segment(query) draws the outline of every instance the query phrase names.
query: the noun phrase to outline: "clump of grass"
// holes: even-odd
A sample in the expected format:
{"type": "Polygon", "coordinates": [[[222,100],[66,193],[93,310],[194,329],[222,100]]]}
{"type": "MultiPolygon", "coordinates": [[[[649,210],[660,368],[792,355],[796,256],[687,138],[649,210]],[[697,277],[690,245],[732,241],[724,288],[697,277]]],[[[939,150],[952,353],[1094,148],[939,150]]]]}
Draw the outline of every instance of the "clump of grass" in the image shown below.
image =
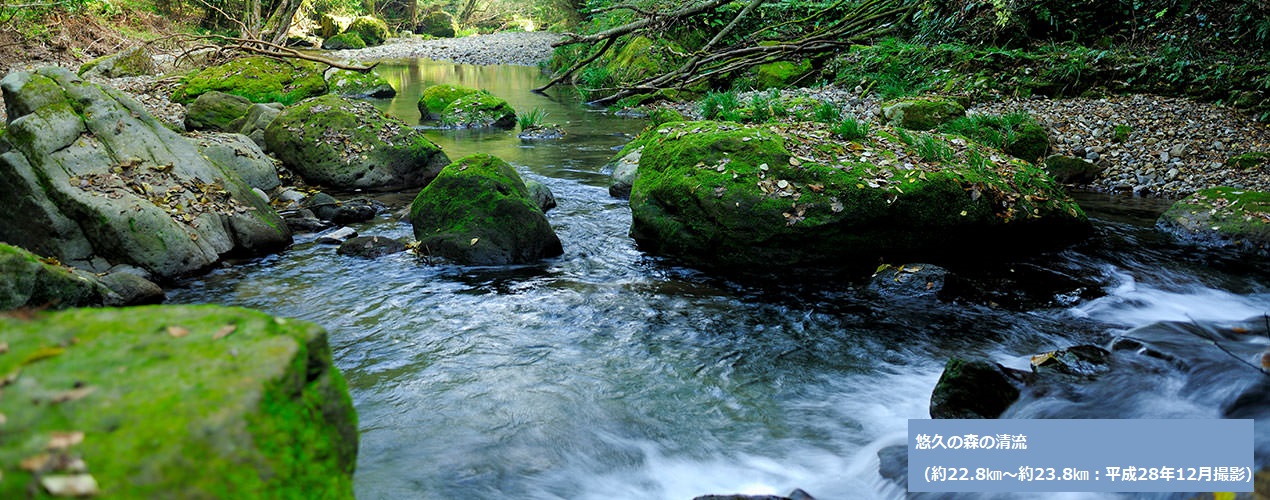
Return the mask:
{"type": "Polygon", "coordinates": [[[785,104],[780,98],[779,90],[771,89],[767,92],[754,94],[751,98],[750,107],[751,120],[755,122],[765,122],[774,119],[784,118],[788,116],[789,112],[785,104]]]}
{"type": "Polygon", "coordinates": [[[1115,125],[1113,132],[1113,141],[1117,143],[1126,143],[1133,131],[1130,126],[1121,124],[1122,125],[1115,125]]]}
{"type": "Polygon", "coordinates": [[[517,121],[521,130],[524,131],[540,128],[543,124],[543,122],[548,115],[549,114],[540,108],[534,108],[531,110],[517,116],[517,121]]]}
{"type": "Polygon", "coordinates": [[[866,138],[870,134],[871,128],[870,124],[866,121],[860,120],[853,116],[845,116],[834,125],[831,130],[836,134],[849,141],[857,141],[866,138]]]}
{"type": "Polygon", "coordinates": [[[736,92],[732,91],[722,92],[716,92],[710,91],[703,99],[701,103],[701,112],[704,119],[711,120],[741,121],[742,116],[736,111],[740,106],[736,92]]]}
{"type": "Polygon", "coordinates": [[[942,138],[932,134],[920,133],[913,137],[911,145],[918,156],[924,160],[932,162],[948,162],[955,159],[955,154],[951,147],[942,138]]]}
{"type": "Polygon", "coordinates": [[[982,114],[968,115],[946,123],[939,127],[940,132],[961,135],[977,142],[1000,149],[1012,155],[1028,161],[1034,161],[1046,154],[1049,148],[1048,133],[1029,114],[1020,112],[1003,115],[986,115],[982,114]]]}
{"type": "Polygon", "coordinates": [[[834,104],[829,102],[822,102],[813,109],[813,120],[824,123],[836,123],[842,120],[840,109],[834,104]]]}

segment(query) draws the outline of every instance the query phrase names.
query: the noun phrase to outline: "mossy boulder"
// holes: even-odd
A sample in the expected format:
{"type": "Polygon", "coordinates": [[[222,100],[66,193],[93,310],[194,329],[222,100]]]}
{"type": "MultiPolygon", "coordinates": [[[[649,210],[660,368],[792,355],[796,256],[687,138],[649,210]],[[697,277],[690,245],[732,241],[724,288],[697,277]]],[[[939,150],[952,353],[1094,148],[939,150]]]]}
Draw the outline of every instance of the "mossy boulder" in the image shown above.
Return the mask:
{"type": "Polygon", "coordinates": [[[62,266],[17,247],[0,243],[0,311],[22,307],[59,308],[102,305],[111,292],[100,283],[94,275],[62,266]]]}
{"type": "Polygon", "coordinates": [[[86,475],[103,498],[353,498],[352,480],[357,450],[357,418],[343,378],[332,362],[326,333],[315,324],[278,318],[246,309],[211,306],[149,306],[123,309],[83,309],[36,315],[32,320],[0,316],[0,342],[8,346],[8,353],[0,356],[0,372],[16,376],[0,401],[0,413],[6,416],[5,430],[13,435],[0,446],[0,467],[5,471],[0,498],[42,497],[40,483],[51,476],[86,475]],[[41,464],[36,474],[23,464],[41,464]]]}
{"type": "Polygon", "coordinates": [[[381,76],[371,71],[365,72],[360,72],[338,69],[328,72],[327,79],[327,86],[330,92],[343,96],[359,98],[365,97],[374,98],[390,98],[398,94],[390,83],[381,76]]]}
{"type": "Polygon", "coordinates": [[[423,120],[441,120],[444,110],[452,103],[462,97],[480,92],[476,89],[453,85],[444,84],[427,87],[423,90],[417,105],[423,120]]]}
{"type": "Polygon", "coordinates": [[[509,103],[484,91],[480,91],[460,97],[451,103],[441,112],[441,122],[445,127],[462,128],[495,128],[510,129],[516,125],[516,113],[509,103]]]}
{"type": "Polygon", "coordinates": [[[1235,155],[1229,158],[1226,163],[1227,166],[1244,170],[1262,167],[1270,164],[1270,153],[1264,152],[1249,152],[1235,155]]]}
{"type": "Polygon", "coordinates": [[[517,172],[503,160],[483,153],[462,158],[445,168],[438,177],[420,192],[412,204],[409,218],[422,252],[470,265],[502,265],[527,263],[562,254],[560,241],[517,172]]]}
{"type": "Polygon", "coordinates": [[[1261,254],[1270,253],[1270,193],[1225,187],[1217,187],[1200,191],[1172,205],[1157,221],[1157,227],[1185,242],[1205,247],[1230,247],[1261,254]]]}
{"type": "Polygon", "coordinates": [[[208,130],[224,132],[237,132],[241,129],[244,117],[253,103],[249,100],[243,97],[218,91],[211,91],[201,95],[188,106],[185,119],[185,126],[187,130],[208,130]]]}
{"type": "Polygon", "coordinates": [[[1087,217],[1048,175],[1030,164],[1016,160],[990,160],[993,150],[954,136],[923,134],[909,140],[943,147],[951,157],[940,161],[925,160],[895,129],[881,128],[870,138],[854,143],[827,142],[830,132],[819,125],[788,127],[775,125],[745,126],[728,122],[674,122],[648,130],[619,153],[619,157],[643,146],[630,197],[633,218],[631,234],[646,252],[675,257],[694,266],[739,270],[769,270],[785,267],[829,267],[860,270],[874,266],[880,257],[890,261],[945,261],[960,258],[979,259],[1008,252],[1058,246],[1078,239],[1090,231],[1087,217]],[[952,153],[952,141],[960,141],[964,153],[952,153]]]}
{"type": "Polygon", "coordinates": [[[290,244],[292,236],[277,213],[235,174],[206,159],[192,143],[156,121],[140,104],[115,89],[90,83],[61,68],[44,68],[34,72],[14,72],[0,81],[10,119],[7,139],[14,148],[0,156],[0,212],[24,215],[0,220],[0,240],[98,273],[117,263],[140,267],[159,277],[171,277],[203,269],[227,257],[264,254],[279,250],[290,244]]]}
{"type": "Polygon", "coordinates": [[[354,101],[335,95],[326,95],[304,101],[283,111],[265,130],[264,137],[269,149],[290,169],[309,183],[339,189],[364,189],[387,190],[422,186],[436,176],[449,161],[445,154],[420,131],[397,119],[385,115],[373,106],[363,101],[354,101]]]}
{"type": "Polygon", "coordinates": [[[172,96],[173,101],[188,104],[204,93],[218,91],[240,96],[257,103],[277,102],[289,105],[309,97],[325,94],[327,90],[321,69],[316,63],[299,60],[281,61],[260,56],[254,56],[237,59],[221,65],[207,68],[184,79],[172,96]]]}
{"type": "Polygon", "coordinates": [[[616,83],[632,83],[663,72],[673,67],[681,59],[674,54],[684,52],[676,43],[664,40],[654,40],[644,36],[637,36],[632,38],[619,48],[610,50],[602,70],[616,83]]]}
{"type": "Polygon", "coordinates": [[[454,18],[450,14],[440,10],[435,10],[422,16],[419,20],[415,27],[415,33],[440,38],[453,38],[456,34],[456,24],[454,18]]]}
{"type": "Polygon", "coordinates": [[[87,78],[95,77],[114,78],[149,75],[155,74],[156,68],[150,51],[144,46],[137,46],[109,55],[98,58],[83,65],[77,73],[81,76],[87,78]]]}
{"type": "Polygon", "coordinates": [[[356,33],[367,46],[377,46],[381,44],[390,37],[391,31],[386,22],[381,19],[370,16],[362,16],[353,20],[345,31],[351,33],[356,33]]]}
{"type": "Polygon", "coordinates": [[[797,63],[789,61],[778,61],[757,66],[752,71],[754,75],[755,89],[760,90],[774,88],[784,88],[790,86],[799,78],[807,74],[813,69],[810,60],[805,59],[797,63]]]}
{"type": "Polygon", "coordinates": [[[324,40],[321,46],[323,50],[338,50],[359,49],[366,48],[367,44],[357,32],[350,31],[338,34],[324,40]]]}
{"type": "Polygon", "coordinates": [[[1044,160],[1043,168],[1060,183],[1067,184],[1091,184],[1103,170],[1101,166],[1081,158],[1062,155],[1051,155],[1044,160]]]}
{"type": "Polygon", "coordinates": [[[346,16],[341,16],[329,13],[323,13],[319,19],[319,28],[318,35],[325,39],[328,39],[344,32],[352,22],[354,18],[346,16]]]}
{"type": "Polygon", "coordinates": [[[931,98],[918,98],[916,99],[905,99],[892,102],[882,108],[883,115],[890,125],[896,126],[911,130],[931,130],[944,123],[965,115],[965,107],[953,99],[931,98]]]}
{"type": "Polygon", "coordinates": [[[1022,374],[986,360],[966,360],[954,358],[948,361],[943,372],[932,393],[930,405],[930,417],[935,418],[972,419],[996,419],[1020,398],[1020,389],[1023,385],[1022,374]]]}

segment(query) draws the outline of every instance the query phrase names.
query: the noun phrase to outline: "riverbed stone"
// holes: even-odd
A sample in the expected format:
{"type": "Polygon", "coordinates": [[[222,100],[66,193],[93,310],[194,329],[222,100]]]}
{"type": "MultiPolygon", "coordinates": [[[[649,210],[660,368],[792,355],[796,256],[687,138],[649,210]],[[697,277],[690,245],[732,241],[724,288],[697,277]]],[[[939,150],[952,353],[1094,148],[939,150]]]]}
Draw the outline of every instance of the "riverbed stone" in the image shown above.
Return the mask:
{"type": "Polygon", "coordinates": [[[367,47],[371,47],[380,45],[391,36],[391,30],[384,20],[371,16],[361,16],[354,19],[347,28],[346,32],[356,33],[365,43],[367,47]]]}
{"type": "Polygon", "coordinates": [[[535,180],[524,180],[525,185],[529,192],[530,197],[534,202],[544,213],[556,207],[557,203],[554,194],[547,185],[535,180]]]}
{"type": "Polygon", "coordinates": [[[357,32],[343,32],[325,39],[321,44],[321,48],[325,50],[353,50],[366,48],[367,44],[357,32]]]}
{"type": "Polygon", "coordinates": [[[479,91],[460,97],[452,102],[442,111],[440,120],[443,126],[455,128],[493,128],[510,129],[516,125],[516,112],[507,102],[484,91],[479,91]]]}
{"type": "Polygon", "coordinates": [[[462,97],[479,92],[477,89],[454,85],[444,84],[429,86],[423,90],[417,105],[423,120],[441,120],[444,110],[452,103],[462,97]]]}
{"type": "Polygon", "coordinates": [[[611,174],[610,178],[609,193],[612,197],[625,199],[630,197],[631,189],[637,176],[639,162],[642,155],[642,146],[628,150],[624,149],[615,160],[610,163],[611,174]]]}
{"type": "Polygon", "coordinates": [[[257,255],[283,249],[292,239],[279,215],[233,172],[224,169],[204,157],[193,143],[158,123],[140,104],[113,88],[90,83],[61,68],[46,68],[31,72],[16,72],[0,81],[9,115],[6,139],[14,148],[0,157],[0,212],[25,215],[0,221],[0,239],[66,263],[102,259],[110,264],[132,264],[164,279],[202,269],[228,256],[257,255]]]}
{"type": "Polygon", "coordinates": [[[8,353],[0,357],[0,372],[20,375],[6,387],[0,406],[6,429],[20,430],[23,437],[0,443],[1,498],[21,498],[39,490],[39,478],[75,471],[81,462],[105,498],[218,498],[228,496],[259,498],[353,498],[352,478],[357,454],[357,417],[343,378],[332,362],[326,332],[312,323],[274,317],[246,309],[211,306],[147,306],[121,309],[81,309],[36,315],[32,318],[0,317],[0,342],[8,346],[8,353]],[[39,475],[20,465],[34,460],[47,463],[39,475]]]}
{"type": "Polygon", "coordinates": [[[238,133],[247,136],[260,147],[262,151],[269,152],[264,136],[264,132],[270,123],[278,116],[285,107],[279,103],[255,103],[247,110],[238,133]]]}
{"type": "Polygon", "coordinates": [[[1067,184],[1087,184],[1095,181],[1104,168],[1085,159],[1062,155],[1051,155],[1044,160],[1043,168],[1060,183],[1067,184]]]}
{"type": "Polygon", "coordinates": [[[406,244],[396,239],[380,236],[357,236],[342,243],[337,250],[337,254],[367,258],[376,258],[397,253],[403,252],[407,249],[406,244]]]}
{"type": "Polygon", "coordinates": [[[218,91],[240,96],[257,103],[275,102],[290,105],[306,98],[325,94],[327,90],[320,66],[310,61],[294,60],[283,61],[261,56],[253,56],[236,59],[221,65],[210,67],[184,78],[171,97],[173,102],[190,103],[203,94],[212,91],[218,91]]]}
{"type": "MultiPolygon", "coordinates": [[[[1064,245],[1088,235],[1090,223],[1077,205],[1041,169],[1013,158],[971,166],[964,158],[909,168],[891,159],[901,141],[844,143],[822,141],[830,133],[814,124],[783,128],[778,125],[746,126],[728,122],[680,122],[665,124],[642,133],[628,148],[643,147],[630,199],[633,218],[630,234],[645,252],[673,257],[695,266],[730,270],[829,267],[846,270],[872,270],[880,258],[925,261],[961,258],[982,259],[990,255],[1064,245]],[[868,159],[840,163],[842,157],[868,159]]],[[[971,142],[962,146],[981,152],[979,159],[990,157],[992,151],[971,142]]],[[[963,140],[933,133],[931,141],[963,140]]],[[[889,135],[893,129],[882,128],[876,133],[889,135]]]]}
{"type": "Polygon", "coordinates": [[[77,73],[83,78],[115,78],[151,75],[155,74],[157,69],[152,57],[151,51],[144,45],[140,45],[98,58],[82,65],[77,73]]]}
{"type": "Polygon", "coordinates": [[[337,189],[359,189],[389,190],[422,186],[436,176],[449,161],[445,154],[419,131],[398,119],[385,115],[369,103],[351,100],[333,95],[326,95],[307,100],[288,108],[269,125],[264,135],[270,151],[283,161],[285,166],[309,183],[337,189]]]}
{"type": "Polygon", "coordinates": [[[99,306],[108,301],[111,292],[90,273],[79,272],[47,260],[20,248],[0,243],[0,311],[24,307],[51,308],[55,309],[84,306],[99,306]]]}
{"type": "Polygon", "coordinates": [[[185,119],[185,126],[187,130],[208,130],[224,132],[238,132],[241,128],[246,114],[253,104],[250,100],[243,97],[218,91],[210,91],[199,96],[188,107],[185,119]]]}
{"type": "Polygon", "coordinates": [[[462,264],[481,265],[523,264],[559,255],[563,252],[560,241],[542,211],[534,201],[518,173],[505,161],[486,154],[475,154],[463,158],[446,167],[438,177],[421,191],[412,204],[409,218],[423,254],[447,258],[462,264]]]}
{"type": "Polygon", "coordinates": [[[882,108],[883,116],[891,125],[911,130],[931,130],[944,123],[965,115],[965,107],[953,99],[935,98],[912,98],[895,101],[887,104],[882,108]]]}
{"type": "Polygon", "coordinates": [[[250,187],[267,192],[279,187],[281,183],[274,161],[262,151],[258,145],[245,135],[234,133],[204,133],[192,137],[191,139],[207,159],[223,169],[234,173],[250,187]]]}
{"type": "Polygon", "coordinates": [[[1229,187],[1217,187],[1199,191],[1186,198],[1175,203],[1157,220],[1157,227],[1182,242],[1208,248],[1225,247],[1263,255],[1270,253],[1270,193],[1246,190],[1229,187]]]}
{"type": "Polygon", "coordinates": [[[930,411],[931,418],[974,419],[988,419],[997,418],[1019,398],[1023,378],[1018,372],[987,360],[967,360],[955,358],[949,360],[931,396],[930,411]]]}
{"type": "Polygon", "coordinates": [[[327,71],[327,85],[330,92],[348,97],[361,98],[378,98],[382,99],[394,97],[398,92],[381,76],[371,71],[362,72],[339,69],[327,71]]]}
{"type": "Polygon", "coordinates": [[[879,267],[870,280],[866,290],[888,297],[894,297],[915,298],[920,297],[935,298],[942,290],[946,279],[949,273],[946,269],[932,264],[915,263],[897,266],[885,265],[879,267]]]}

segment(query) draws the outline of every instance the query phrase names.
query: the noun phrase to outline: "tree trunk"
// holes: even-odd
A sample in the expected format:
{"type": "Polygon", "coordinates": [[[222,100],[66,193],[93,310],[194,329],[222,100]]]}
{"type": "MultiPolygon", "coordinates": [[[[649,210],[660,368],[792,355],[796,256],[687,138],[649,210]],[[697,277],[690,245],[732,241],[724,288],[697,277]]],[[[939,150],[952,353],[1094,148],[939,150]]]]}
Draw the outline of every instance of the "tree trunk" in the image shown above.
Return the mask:
{"type": "Polygon", "coordinates": [[[301,0],[282,0],[276,7],[266,23],[262,32],[265,33],[273,33],[269,41],[275,45],[283,45],[286,40],[287,33],[301,4],[301,0]]]}

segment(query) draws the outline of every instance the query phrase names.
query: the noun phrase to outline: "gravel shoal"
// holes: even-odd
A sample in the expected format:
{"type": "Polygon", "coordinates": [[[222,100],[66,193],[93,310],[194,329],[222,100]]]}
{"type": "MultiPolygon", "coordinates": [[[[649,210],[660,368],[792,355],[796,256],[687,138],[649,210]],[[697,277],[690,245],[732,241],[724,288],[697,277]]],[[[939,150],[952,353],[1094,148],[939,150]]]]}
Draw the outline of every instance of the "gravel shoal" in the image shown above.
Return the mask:
{"type": "Polygon", "coordinates": [[[499,64],[532,66],[550,58],[554,49],[551,44],[561,39],[561,35],[547,32],[501,32],[487,35],[477,35],[460,38],[422,40],[417,38],[393,38],[378,46],[352,50],[330,51],[331,56],[342,60],[367,62],[390,59],[424,58],[465,64],[484,65],[495,65],[499,64]]]}

